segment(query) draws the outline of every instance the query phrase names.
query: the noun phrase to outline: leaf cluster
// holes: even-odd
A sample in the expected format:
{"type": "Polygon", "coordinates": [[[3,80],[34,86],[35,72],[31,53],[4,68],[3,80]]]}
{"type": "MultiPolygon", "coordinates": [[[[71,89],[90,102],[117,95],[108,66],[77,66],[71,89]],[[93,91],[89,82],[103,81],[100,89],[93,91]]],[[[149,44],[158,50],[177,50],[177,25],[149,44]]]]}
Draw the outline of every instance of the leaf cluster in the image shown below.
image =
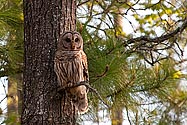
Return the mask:
{"type": "MultiPolygon", "coordinates": [[[[22,5],[22,1],[20,0],[0,0],[0,77],[9,77],[16,74],[21,73],[22,73],[23,69],[23,18],[22,5]]],[[[17,114],[5,115],[4,116],[4,112],[1,112],[1,116],[4,121],[0,124],[6,123],[7,124],[19,124],[18,122],[18,118],[17,114]]],[[[1,103],[8,97],[13,99],[10,94],[10,92],[7,93],[4,83],[0,83],[3,85],[5,92],[5,97],[1,100],[0,104],[1,103]]],[[[10,84],[14,84],[16,83],[12,83],[10,84]]]]}
{"type": "Polygon", "coordinates": [[[0,7],[0,56],[1,54],[0,61],[0,75],[1,77],[6,76],[13,74],[22,72],[23,54],[23,20],[22,5],[22,1],[18,0],[14,1],[8,0],[10,1],[4,1],[2,0],[1,3],[2,3],[0,7]]]}
{"type": "MultiPolygon", "coordinates": [[[[180,89],[181,79],[185,78],[186,74],[181,73],[183,69],[181,67],[183,55],[183,48],[186,44],[186,39],[185,37],[187,24],[186,13],[186,7],[182,2],[184,1],[150,1],[139,1],[141,0],[129,1],[112,0],[108,1],[100,0],[97,1],[88,0],[78,2],[78,23],[77,28],[81,33],[84,39],[84,49],[88,57],[89,64],[90,84],[96,88],[105,100],[107,102],[114,108],[123,107],[125,113],[123,113],[131,124],[152,124],[171,123],[182,120],[183,114],[186,110],[185,106],[187,105],[185,95],[186,91],[180,89]],[[119,16],[123,17],[123,21],[128,22],[123,25],[123,29],[121,30],[115,20],[119,16]],[[127,33],[126,25],[129,25],[132,30],[131,34],[127,33]],[[178,114],[180,109],[181,113],[178,114]]],[[[109,114],[111,110],[102,105],[94,95],[90,94],[90,103],[92,106],[92,111],[96,113],[101,110],[107,110],[109,114]]]]}

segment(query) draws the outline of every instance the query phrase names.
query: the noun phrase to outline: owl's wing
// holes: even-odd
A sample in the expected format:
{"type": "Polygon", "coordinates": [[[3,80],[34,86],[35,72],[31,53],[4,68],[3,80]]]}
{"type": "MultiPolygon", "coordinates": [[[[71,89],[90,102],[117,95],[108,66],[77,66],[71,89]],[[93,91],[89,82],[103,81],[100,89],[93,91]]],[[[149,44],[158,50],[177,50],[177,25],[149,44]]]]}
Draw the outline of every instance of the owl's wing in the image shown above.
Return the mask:
{"type": "Polygon", "coordinates": [[[59,87],[60,85],[63,89],[64,88],[68,86],[65,84],[67,80],[67,76],[65,70],[66,72],[65,68],[67,68],[63,66],[64,56],[61,55],[66,55],[64,53],[60,51],[56,51],[54,61],[54,71],[56,74],[59,87]]]}
{"type": "Polygon", "coordinates": [[[88,67],[86,54],[82,51],[82,58],[83,72],[84,80],[86,81],[90,81],[89,80],[88,67]]]}

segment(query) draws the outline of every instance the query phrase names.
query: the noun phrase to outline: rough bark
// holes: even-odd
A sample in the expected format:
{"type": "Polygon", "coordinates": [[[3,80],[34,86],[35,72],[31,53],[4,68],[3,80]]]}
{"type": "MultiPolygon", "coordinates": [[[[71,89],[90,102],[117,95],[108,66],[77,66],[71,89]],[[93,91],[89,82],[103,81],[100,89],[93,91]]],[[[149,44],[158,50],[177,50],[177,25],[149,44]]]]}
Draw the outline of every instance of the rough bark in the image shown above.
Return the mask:
{"type": "Polygon", "coordinates": [[[77,112],[73,109],[75,109],[71,101],[67,96],[67,94],[59,95],[57,91],[57,81],[56,76],[54,72],[54,56],[56,49],[57,42],[59,37],[64,31],[69,30],[75,30],[76,24],[75,17],[76,17],[75,13],[76,8],[75,4],[75,0],[24,0],[24,44],[25,50],[24,65],[23,92],[23,108],[21,120],[21,125],[66,125],[75,125],[77,112]]]}

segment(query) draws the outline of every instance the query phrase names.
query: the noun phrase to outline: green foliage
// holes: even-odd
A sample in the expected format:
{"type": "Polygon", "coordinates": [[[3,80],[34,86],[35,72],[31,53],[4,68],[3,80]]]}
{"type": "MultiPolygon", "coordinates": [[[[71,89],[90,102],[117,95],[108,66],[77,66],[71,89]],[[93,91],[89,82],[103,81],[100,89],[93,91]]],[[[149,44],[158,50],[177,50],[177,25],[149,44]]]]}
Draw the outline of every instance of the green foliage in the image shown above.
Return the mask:
{"type": "Polygon", "coordinates": [[[13,113],[9,115],[10,116],[6,118],[1,124],[5,123],[7,125],[21,125],[19,121],[18,116],[16,113],[13,113]]]}
{"type": "MultiPolygon", "coordinates": [[[[182,72],[184,64],[180,60],[182,57],[182,50],[186,45],[186,29],[179,33],[181,35],[174,34],[175,38],[171,35],[165,40],[159,41],[162,37],[173,31],[182,24],[186,17],[186,6],[183,5],[182,1],[151,1],[123,1],[112,0],[108,1],[85,1],[84,4],[79,3],[78,14],[79,23],[83,26],[82,31],[82,35],[84,39],[84,49],[88,57],[89,64],[90,84],[96,88],[107,103],[114,108],[118,109],[119,106],[124,107],[125,115],[131,124],[168,124],[166,123],[174,124],[182,120],[183,115],[186,111],[186,89],[181,89],[181,79],[184,79],[186,75],[182,72]],[[114,20],[121,16],[129,24],[117,24],[114,20]],[[130,34],[126,34],[126,25],[130,25],[130,28],[134,31],[130,34]],[[120,27],[124,27],[125,31],[121,31],[120,27]]],[[[90,103],[93,107],[91,111],[97,112],[101,109],[110,112],[105,106],[100,106],[98,103],[98,99],[92,94],[90,94],[90,103]]],[[[81,27],[78,24],[78,29],[81,27]]],[[[96,117],[98,117],[96,112],[96,117]]]]}
{"type": "Polygon", "coordinates": [[[0,66],[1,71],[0,74],[1,77],[17,73],[22,71],[23,55],[23,20],[22,5],[22,1],[18,0],[10,1],[12,0],[8,1],[2,1],[0,13],[0,41],[1,39],[0,46],[0,52],[1,56],[0,61],[1,65],[0,66]]]}
{"type": "MultiPolygon", "coordinates": [[[[23,70],[23,20],[22,5],[22,1],[20,0],[0,0],[0,77],[9,76],[19,73],[21,73],[23,70]]],[[[5,123],[8,125],[17,125],[21,124],[18,122],[18,115],[13,113],[13,114],[8,113],[10,114],[8,116],[2,112],[1,111],[1,116],[6,119],[2,124],[5,123]]],[[[4,93],[7,94],[8,96],[8,93],[4,93]]]]}

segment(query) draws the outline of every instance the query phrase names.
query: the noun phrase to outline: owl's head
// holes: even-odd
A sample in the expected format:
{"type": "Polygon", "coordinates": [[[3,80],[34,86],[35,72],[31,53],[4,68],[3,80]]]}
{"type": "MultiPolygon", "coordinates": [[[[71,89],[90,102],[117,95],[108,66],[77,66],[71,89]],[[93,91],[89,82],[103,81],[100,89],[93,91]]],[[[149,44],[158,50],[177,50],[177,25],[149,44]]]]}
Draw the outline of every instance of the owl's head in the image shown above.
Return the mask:
{"type": "Polygon", "coordinates": [[[67,51],[65,50],[70,51],[78,51],[83,49],[83,40],[81,36],[78,32],[74,31],[67,31],[63,33],[60,37],[58,42],[57,49],[60,50],[67,51]]]}

